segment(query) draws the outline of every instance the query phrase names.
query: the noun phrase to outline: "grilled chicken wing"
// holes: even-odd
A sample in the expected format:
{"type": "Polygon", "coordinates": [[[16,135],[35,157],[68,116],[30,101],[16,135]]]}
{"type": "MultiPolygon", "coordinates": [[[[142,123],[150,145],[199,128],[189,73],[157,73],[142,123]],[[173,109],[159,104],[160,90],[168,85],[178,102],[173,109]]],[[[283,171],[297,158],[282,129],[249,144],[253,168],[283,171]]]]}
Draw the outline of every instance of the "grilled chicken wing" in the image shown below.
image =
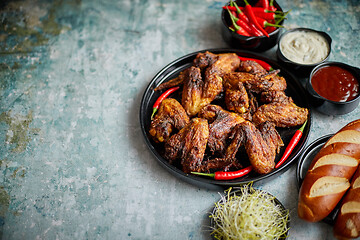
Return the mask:
{"type": "Polygon", "coordinates": [[[247,154],[250,162],[256,172],[263,174],[269,173],[275,166],[275,157],[278,150],[283,144],[281,139],[274,126],[269,123],[263,126],[258,130],[255,125],[248,121],[246,121],[236,126],[234,130],[233,137],[232,141],[227,150],[226,154],[227,158],[234,159],[237,152],[240,146],[243,145],[247,154]]]}
{"type": "Polygon", "coordinates": [[[193,66],[200,68],[202,70],[213,64],[219,59],[219,55],[212,53],[208,51],[207,51],[203,53],[198,53],[196,57],[193,61],[193,66]]]}
{"type": "Polygon", "coordinates": [[[268,73],[269,72],[265,69],[258,63],[254,61],[248,60],[244,61],[241,61],[238,70],[240,72],[247,72],[256,75],[264,75],[268,73]]]}
{"type": "Polygon", "coordinates": [[[209,127],[209,132],[208,147],[212,153],[218,153],[222,156],[226,146],[226,140],[234,127],[241,122],[245,121],[245,119],[237,114],[236,113],[227,111],[217,105],[207,105],[199,112],[198,116],[206,119],[210,122],[209,127]]]}
{"type": "Polygon", "coordinates": [[[262,123],[266,121],[269,121],[274,123],[276,127],[292,127],[297,126],[303,124],[306,120],[308,116],[308,109],[300,107],[293,103],[294,102],[287,101],[283,102],[274,102],[267,104],[261,105],[257,110],[253,116],[253,122],[257,125],[262,123]]]}
{"type": "Polygon", "coordinates": [[[260,93],[266,91],[283,91],[285,90],[287,86],[286,81],[284,78],[277,75],[277,71],[272,72],[266,75],[262,76],[257,75],[246,72],[233,72],[229,73],[224,76],[225,81],[229,82],[233,86],[240,82],[244,84],[245,88],[249,91],[256,93],[260,93]]]}
{"type": "Polygon", "coordinates": [[[293,102],[292,98],[287,96],[284,91],[265,91],[267,92],[262,92],[260,97],[260,101],[263,103],[280,102],[293,102]]]}
{"type": "Polygon", "coordinates": [[[180,161],[182,169],[185,173],[196,172],[200,172],[206,148],[207,142],[209,135],[209,131],[208,124],[207,120],[200,118],[193,118],[189,123],[176,134],[172,135],[169,139],[165,144],[165,157],[172,164],[176,163],[176,161],[180,161]]]}
{"type": "Polygon", "coordinates": [[[194,116],[205,106],[211,103],[215,99],[218,94],[222,92],[223,88],[223,84],[222,77],[225,73],[235,70],[239,65],[240,61],[236,54],[230,53],[225,54],[217,54],[218,58],[215,62],[210,61],[212,64],[206,67],[202,66],[204,69],[202,72],[200,67],[190,67],[189,73],[188,77],[184,79],[184,87],[182,95],[182,102],[181,102],[189,116],[194,116]]]}
{"type": "Polygon", "coordinates": [[[243,83],[239,81],[234,82],[230,81],[229,81],[225,78],[224,78],[225,100],[226,107],[228,110],[236,112],[242,114],[248,111],[248,110],[250,106],[250,101],[249,96],[243,83]]]}
{"type": "Polygon", "coordinates": [[[168,98],[163,100],[161,104],[157,113],[151,123],[149,132],[151,136],[155,142],[163,142],[169,138],[174,128],[178,130],[182,129],[190,120],[184,109],[179,102],[175,99],[171,98],[168,98]]]}

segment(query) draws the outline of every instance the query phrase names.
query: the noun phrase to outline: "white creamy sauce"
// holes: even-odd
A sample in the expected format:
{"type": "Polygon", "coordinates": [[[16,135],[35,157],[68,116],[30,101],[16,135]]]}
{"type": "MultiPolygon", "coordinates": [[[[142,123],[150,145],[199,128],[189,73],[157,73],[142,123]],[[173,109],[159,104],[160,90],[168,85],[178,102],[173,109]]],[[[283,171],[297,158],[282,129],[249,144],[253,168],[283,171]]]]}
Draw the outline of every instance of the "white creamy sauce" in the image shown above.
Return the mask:
{"type": "Polygon", "coordinates": [[[288,59],[294,62],[302,64],[313,64],[318,63],[324,60],[328,56],[329,50],[329,46],[327,41],[321,34],[314,32],[305,30],[296,31],[290,32],[284,35],[281,39],[280,46],[280,50],[283,55],[288,59]]]}

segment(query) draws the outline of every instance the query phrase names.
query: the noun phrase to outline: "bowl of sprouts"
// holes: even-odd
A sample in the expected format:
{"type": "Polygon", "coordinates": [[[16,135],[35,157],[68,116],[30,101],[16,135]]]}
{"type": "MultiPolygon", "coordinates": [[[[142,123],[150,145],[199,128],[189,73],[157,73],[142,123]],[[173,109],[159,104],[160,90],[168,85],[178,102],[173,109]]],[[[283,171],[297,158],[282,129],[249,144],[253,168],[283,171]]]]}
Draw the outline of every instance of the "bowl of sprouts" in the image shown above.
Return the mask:
{"type": "Polygon", "coordinates": [[[278,199],[271,194],[265,191],[253,188],[251,183],[240,186],[227,189],[221,196],[220,200],[216,202],[213,210],[210,214],[211,230],[211,236],[215,239],[221,240],[228,239],[286,239],[288,235],[290,227],[290,223],[289,212],[278,199]]]}

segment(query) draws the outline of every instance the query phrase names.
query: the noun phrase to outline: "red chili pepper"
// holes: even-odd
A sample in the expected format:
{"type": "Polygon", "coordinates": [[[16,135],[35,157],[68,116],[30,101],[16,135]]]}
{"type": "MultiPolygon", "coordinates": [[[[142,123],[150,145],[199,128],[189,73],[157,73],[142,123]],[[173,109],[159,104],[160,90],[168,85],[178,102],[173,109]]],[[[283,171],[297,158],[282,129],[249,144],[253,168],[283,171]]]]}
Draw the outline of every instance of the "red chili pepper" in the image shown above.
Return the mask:
{"type": "Polygon", "coordinates": [[[300,140],[303,134],[304,129],[307,123],[307,121],[305,121],[305,122],[300,129],[297,130],[291,139],[287,147],[286,148],[282,157],[276,165],[275,168],[277,168],[281,166],[287,159],[288,158],[295,147],[300,140]]]}
{"type": "Polygon", "coordinates": [[[237,34],[245,36],[250,36],[250,34],[242,27],[237,24],[236,21],[237,17],[236,19],[231,12],[231,11],[228,10],[228,12],[230,16],[233,26],[234,27],[237,34]]]}
{"type": "Polygon", "coordinates": [[[284,26],[276,24],[271,23],[266,20],[259,17],[256,17],[257,20],[260,25],[264,28],[269,27],[273,27],[280,28],[284,27],[284,26]]]}
{"type": "Polygon", "coordinates": [[[261,0],[259,1],[258,1],[260,5],[261,6],[266,9],[270,8],[269,7],[269,1],[267,0],[261,0]]]}
{"type": "MultiPolygon", "coordinates": [[[[243,13],[236,3],[235,1],[234,3],[233,3],[239,18],[241,20],[247,24],[250,28],[251,29],[247,30],[251,35],[256,36],[260,36],[265,35],[252,23],[251,23],[247,16],[243,13]]],[[[242,27],[245,28],[246,30],[246,27],[242,27]]],[[[238,24],[240,25],[239,22],[238,24]]]]}
{"type": "MultiPolygon", "coordinates": [[[[271,26],[267,27],[264,29],[269,33],[270,33],[276,30],[278,28],[271,26]]],[[[279,24],[283,19],[277,19],[275,22],[275,24],[279,24]]],[[[274,22],[273,20],[272,22],[274,22]]]]}
{"type": "Polygon", "coordinates": [[[248,166],[248,167],[241,169],[237,171],[228,172],[222,171],[218,171],[214,173],[208,173],[192,172],[190,173],[197,175],[206,176],[214,178],[216,180],[230,180],[245,176],[246,175],[252,171],[252,166],[248,166]]]}
{"type": "Polygon", "coordinates": [[[269,64],[264,61],[263,61],[259,59],[250,58],[239,56],[238,56],[241,61],[245,61],[247,60],[254,61],[258,63],[265,69],[268,71],[270,71],[274,70],[269,64]]]}
{"type": "Polygon", "coordinates": [[[274,12],[265,12],[261,11],[257,12],[254,11],[256,17],[258,17],[266,20],[269,21],[277,19],[282,19],[280,20],[284,19],[287,13],[277,14],[274,12]]]}
{"type": "Polygon", "coordinates": [[[153,118],[153,117],[158,109],[160,104],[161,104],[162,101],[166,98],[172,93],[179,89],[179,86],[178,86],[171,88],[167,90],[163,93],[160,96],[156,101],[153,106],[153,111],[151,117],[151,121],[153,118]]]}
{"type": "Polygon", "coordinates": [[[269,10],[274,11],[278,10],[277,9],[273,4],[273,1],[275,0],[270,0],[269,5],[269,10]]]}
{"type": "Polygon", "coordinates": [[[250,36],[261,36],[263,35],[261,32],[256,29],[252,28],[250,24],[246,22],[242,19],[236,17],[232,15],[232,14],[229,10],[230,18],[236,22],[233,22],[233,27],[237,29],[240,27],[241,28],[245,31],[243,34],[240,33],[240,30],[238,33],[242,35],[248,36],[246,35],[247,33],[249,37],[250,36]]]}
{"type": "Polygon", "coordinates": [[[233,1],[233,7],[231,8],[234,8],[237,14],[237,16],[240,20],[241,19],[247,23],[249,23],[250,22],[248,18],[244,13],[238,6],[235,1],[234,3],[233,1]]]}
{"type": "Polygon", "coordinates": [[[247,0],[244,0],[245,4],[245,14],[246,14],[250,21],[250,22],[254,23],[254,24],[265,36],[269,37],[269,35],[264,29],[258,22],[254,13],[252,9],[252,7],[248,2],[247,0]]]}

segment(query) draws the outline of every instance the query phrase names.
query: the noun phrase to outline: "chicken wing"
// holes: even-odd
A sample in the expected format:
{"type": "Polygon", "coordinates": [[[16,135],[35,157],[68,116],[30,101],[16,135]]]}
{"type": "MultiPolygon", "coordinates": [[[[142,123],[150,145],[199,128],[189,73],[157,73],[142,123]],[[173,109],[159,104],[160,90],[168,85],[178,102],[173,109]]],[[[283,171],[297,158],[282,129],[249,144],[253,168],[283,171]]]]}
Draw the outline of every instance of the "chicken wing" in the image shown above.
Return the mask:
{"type": "Polygon", "coordinates": [[[189,116],[194,116],[205,106],[211,103],[223,89],[223,83],[222,76],[226,73],[234,70],[239,66],[240,61],[236,54],[230,53],[224,54],[218,54],[217,60],[207,67],[206,66],[202,72],[200,68],[192,66],[189,72],[189,77],[184,79],[184,87],[182,95],[182,102],[181,102],[189,116]]]}
{"type": "Polygon", "coordinates": [[[218,153],[221,157],[226,147],[226,141],[230,133],[235,126],[242,122],[246,120],[237,114],[236,113],[227,111],[217,105],[207,105],[199,112],[198,116],[206,119],[210,122],[209,127],[209,132],[208,147],[212,153],[218,153]]]}
{"type": "Polygon", "coordinates": [[[234,130],[233,137],[232,141],[227,150],[226,154],[226,158],[231,159],[236,158],[236,155],[240,146],[244,145],[246,153],[247,153],[250,163],[253,167],[254,171],[260,174],[265,174],[270,172],[274,168],[275,164],[275,157],[278,150],[283,144],[281,139],[274,126],[270,124],[262,127],[261,130],[257,129],[256,126],[249,121],[244,121],[236,126],[234,130]]]}
{"type": "Polygon", "coordinates": [[[267,92],[262,92],[260,97],[260,101],[263,103],[280,102],[293,102],[292,98],[286,95],[284,91],[265,91],[267,92]]]}
{"type": "Polygon", "coordinates": [[[240,72],[247,72],[256,75],[264,75],[268,73],[269,72],[265,69],[258,63],[254,61],[248,60],[244,61],[241,61],[238,70],[240,72]]]}
{"type": "Polygon", "coordinates": [[[189,123],[176,134],[172,135],[169,139],[165,144],[165,152],[164,157],[172,164],[180,164],[180,165],[185,173],[196,172],[202,172],[201,168],[206,148],[207,141],[209,136],[209,129],[207,120],[200,118],[193,118],[189,123]]]}
{"type": "Polygon", "coordinates": [[[262,123],[266,121],[269,121],[274,123],[276,127],[292,127],[300,125],[304,123],[308,117],[308,109],[297,106],[295,103],[288,101],[282,102],[274,102],[267,104],[261,105],[257,110],[253,116],[253,122],[257,125],[262,123]]]}
{"type": "Polygon", "coordinates": [[[233,72],[229,73],[224,76],[225,81],[229,82],[233,85],[235,85],[239,82],[243,83],[246,89],[249,91],[256,93],[260,93],[266,91],[283,91],[285,90],[287,86],[286,81],[284,78],[277,75],[278,71],[274,71],[274,72],[269,73],[266,75],[261,76],[253,74],[246,72],[233,72]]]}
{"type": "Polygon", "coordinates": [[[152,138],[155,142],[163,142],[169,138],[171,133],[175,129],[179,130],[183,128],[190,120],[184,109],[179,102],[175,99],[171,98],[168,98],[163,100],[161,104],[157,113],[152,121],[150,126],[149,133],[152,138]]]}
{"type": "Polygon", "coordinates": [[[240,114],[247,112],[250,106],[250,101],[249,96],[243,83],[239,81],[235,82],[229,81],[225,78],[224,78],[225,100],[226,107],[228,110],[236,112],[240,114]]]}

